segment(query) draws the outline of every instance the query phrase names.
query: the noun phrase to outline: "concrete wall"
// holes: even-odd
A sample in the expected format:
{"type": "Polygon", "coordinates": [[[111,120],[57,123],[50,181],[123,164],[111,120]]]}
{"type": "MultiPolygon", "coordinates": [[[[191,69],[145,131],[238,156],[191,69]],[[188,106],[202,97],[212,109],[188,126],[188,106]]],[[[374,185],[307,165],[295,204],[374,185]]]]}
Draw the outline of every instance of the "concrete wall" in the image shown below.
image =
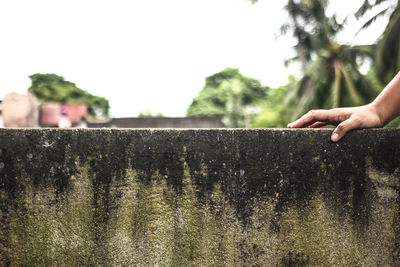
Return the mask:
{"type": "Polygon", "coordinates": [[[218,116],[193,116],[191,117],[178,117],[174,118],[168,117],[137,118],[114,118],[109,121],[102,123],[96,123],[88,122],[87,125],[88,128],[221,128],[225,127],[222,121],[222,117],[218,116]]]}
{"type": "Polygon", "coordinates": [[[354,131],[337,144],[329,142],[330,130],[87,130],[24,130],[0,129],[0,265],[9,266],[308,266],[400,266],[400,131],[387,129],[354,131]]]}

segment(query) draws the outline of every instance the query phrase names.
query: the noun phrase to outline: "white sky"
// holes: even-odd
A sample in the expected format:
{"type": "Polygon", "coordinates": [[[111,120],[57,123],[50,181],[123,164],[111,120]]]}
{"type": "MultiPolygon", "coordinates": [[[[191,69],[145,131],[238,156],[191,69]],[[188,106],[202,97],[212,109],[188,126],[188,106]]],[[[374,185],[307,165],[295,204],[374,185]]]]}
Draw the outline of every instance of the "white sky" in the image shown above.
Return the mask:
{"type": "MultiPolygon", "coordinates": [[[[259,79],[267,86],[278,86],[286,83],[288,75],[297,71],[296,66],[286,69],[283,64],[283,60],[294,55],[291,47],[295,43],[288,37],[279,37],[279,28],[288,18],[283,8],[285,1],[273,1],[261,0],[254,5],[244,0],[36,0],[1,0],[0,5],[0,97],[12,91],[25,92],[30,85],[29,76],[35,73],[55,73],[74,83],[93,94],[103,96],[110,100],[112,117],[135,116],[142,111],[149,110],[154,113],[160,112],[167,116],[184,116],[188,106],[202,88],[206,77],[229,67],[238,68],[245,75],[259,79]]],[[[354,38],[354,34],[361,23],[351,19],[347,31],[340,36],[341,41],[351,43],[371,43],[377,38],[385,25],[384,21],[354,38]]],[[[332,0],[330,13],[339,13],[340,17],[351,13],[359,7],[362,0],[332,0]]]]}

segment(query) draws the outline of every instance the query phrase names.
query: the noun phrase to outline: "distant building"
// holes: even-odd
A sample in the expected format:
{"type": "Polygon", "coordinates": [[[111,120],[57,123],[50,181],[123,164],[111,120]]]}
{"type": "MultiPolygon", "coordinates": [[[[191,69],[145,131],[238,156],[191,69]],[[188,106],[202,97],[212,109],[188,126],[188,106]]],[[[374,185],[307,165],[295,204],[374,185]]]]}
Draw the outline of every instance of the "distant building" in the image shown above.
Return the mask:
{"type": "Polygon", "coordinates": [[[21,127],[39,127],[39,108],[40,104],[36,97],[29,93],[26,94],[10,93],[3,98],[1,105],[2,111],[2,118],[4,127],[10,127],[14,128],[21,127]]]}
{"type": "Polygon", "coordinates": [[[191,117],[178,117],[174,118],[162,117],[140,118],[114,118],[108,121],[104,122],[87,122],[87,127],[90,128],[223,128],[225,127],[222,122],[222,118],[219,116],[195,116],[191,117]]]}
{"type": "Polygon", "coordinates": [[[30,93],[25,94],[13,93],[8,93],[0,102],[0,127],[9,127],[13,128],[26,127],[61,127],[59,126],[68,127],[82,127],[82,125],[86,125],[87,110],[87,106],[83,104],[67,104],[63,105],[56,103],[40,104],[36,97],[30,93]],[[65,123],[67,121],[70,123],[65,123]]]}
{"type": "Polygon", "coordinates": [[[86,105],[82,104],[68,104],[62,105],[55,103],[50,103],[48,104],[43,104],[41,107],[41,113],[40,126],[45,127],[67,127],[68,125],[75,126],[79,125],[83,121],[85,121],[87,114],[87,109],[86,105]],[[64,123],[67,119],[71,123],[69,124],[64,123]]]}
{"type": "Polygon", "coordinates": [[[3,120],[4,127],[63,127],[112,128],[225,128],[221,116],[207,116],[177,117],[173,118],[165,117],[133,118],[114,118],[107,121],[98,122],[87,121],[87,106],[83,104],[67,104],[63,105],[56,103],[49,103],[40,105],[39,101],[31,93],[25,94],[10,93],[6,95],[0,103],[0,128],[3,120]]]}
{"type": "Polygon", "coordinates": [[[73,126],[80,124],[82,120],[86,120],[84,119],[86,118],[88,113],[87,106],[84,104],[64,104],[66,105],[62,105],[62,111],[63,109],[66,113],[66,115],[71,122],[73,126]]]}
{"type": "Polygon", "coordinates": [[[58,127],[58,123],[60,119],[61,115],[61,105],[56,103],[50,103],[48,104],[43,104],[41,107],[40,125],[43,127],[58,127]]]}

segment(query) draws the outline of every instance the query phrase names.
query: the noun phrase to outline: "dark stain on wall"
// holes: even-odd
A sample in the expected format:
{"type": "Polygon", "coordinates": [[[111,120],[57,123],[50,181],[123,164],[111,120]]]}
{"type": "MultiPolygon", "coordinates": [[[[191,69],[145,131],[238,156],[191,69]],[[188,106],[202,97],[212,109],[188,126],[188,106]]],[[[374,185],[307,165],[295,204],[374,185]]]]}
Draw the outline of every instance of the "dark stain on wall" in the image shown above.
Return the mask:
{"type": "Polygon", "coordinates": [[[26,259],[45,264],[54,264],[55,253],[50,248],[54,242],[61,244],[59,253],[71,253],[74,262],[110,265],[130,262],[122,259],[121,250],[154,255],[135,264],[156,263],[157,259],[172,264],[214,265],[219,258],[219,264],[259,265],[306,266],[341,264],[350,265],[400,265],[400,223],[399,206],[400,131],[385,129],[362,130],[351,132],[339,143],[329,142],[330,130],[209,129],[165,130],[74,130],[38,129],[22,130],[0,129],[0,233],[0,260],[6,266],[22,264],[26,259]],[[18,251],[24,230],[19,229],[25,222],[33,225],[55,221],[55,226],[44,227],[43,236],[29,232],[27,247],[38,238],[47,245],[32,245],[31,251],[18,251]],[[73,219],[64,223],[58,219],[81,205],[87,207],[85,220],[73,219]],[[83,234],[80,227],[89,227],[91,245],[85,245],[80,238],[83,234]],[[86,256],[78,261],[75,250],[78,245],[88,250],[86,256]],[[70,223],[80,234],[59,234],[70,223]],[[74,194],[79,195],[82,186],[89,198],[73,202],[74,194]],[[170,239],[176,241],[158,250],[156,245],[170,239]],[[47,209],[49,213],[43,218],[34,212],[47,209]],[[212,247],[217,256],[212,259],[206,252],[212,247]]]}

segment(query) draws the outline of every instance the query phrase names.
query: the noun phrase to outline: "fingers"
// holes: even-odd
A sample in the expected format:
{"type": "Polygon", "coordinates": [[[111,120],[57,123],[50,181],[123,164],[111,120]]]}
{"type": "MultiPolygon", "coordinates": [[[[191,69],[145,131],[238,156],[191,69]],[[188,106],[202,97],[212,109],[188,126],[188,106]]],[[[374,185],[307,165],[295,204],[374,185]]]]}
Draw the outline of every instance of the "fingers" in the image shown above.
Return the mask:
{"type": "Polygon", "coordinates": [[[319,128],[325,126],[329,124],[328,122],[317,122],[313,123],[313,124],[308,127],[310,128],[319,128]]]}
{"type": "Polygon", "coordinates": [[[352,110],[348,109],[340,108],[342,109],[322,110],[312,110],[307,113],[297,120],[293,122],[288,125],[289,128],[296,128],[305,127],[316,128],[324,126],[330,124],[334,125],[338,125],[333,132],[331,136],[331,141],[335,142],[339,141],[348,131],[361,127],[361,120],[356,118],[359,116],[354,115],[352,110]]]}
{"type": "Polygon", "coordinates": [[[289,128],[297,128],[306,127],[312,125],[317,122],[327,122],[327,125],[332,120],[332,116],[334,116],[334,111],[330,110],[312,110],[307,113],[297,120],[289,124],[288,125],[289,128]]]}
{"type": "Polygon", "coordinates": [[[353,116],[348,119],[344,121],[337,126],[333,132],[331,136],[331,141],[336,142],[338,141],[349,131],[360,127],[360,122],[353,116]]]}

